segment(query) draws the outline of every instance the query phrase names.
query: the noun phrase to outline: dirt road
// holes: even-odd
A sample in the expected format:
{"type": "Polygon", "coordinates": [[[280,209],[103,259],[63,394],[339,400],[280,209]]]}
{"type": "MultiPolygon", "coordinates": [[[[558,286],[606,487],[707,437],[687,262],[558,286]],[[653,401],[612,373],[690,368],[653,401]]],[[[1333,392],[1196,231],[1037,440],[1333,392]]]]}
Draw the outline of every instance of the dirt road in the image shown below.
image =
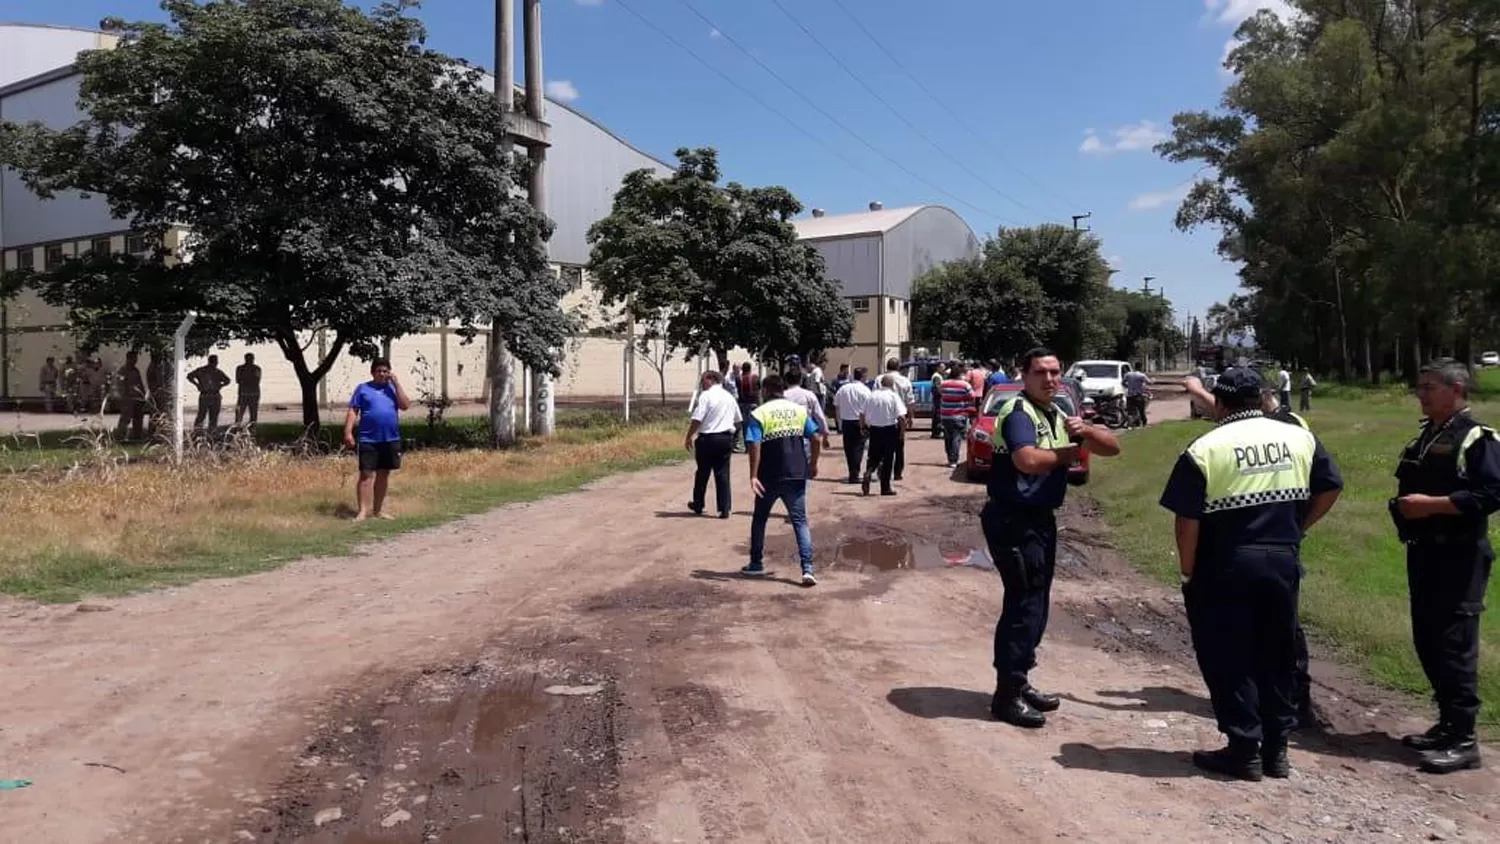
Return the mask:
{"type": "MultiPolygon", "coordinates": [[[[1082,505],[1068,510],[1052,626],[1034,680],[1067,696],[1046,730],[1026,732],[988,721],[990,643],[1001,590],[979,547],[976,518],[983,491],[950,478],[937,443],[917,432],[908,443],[911,466],[897,498],[861,498],[855,488],[819,480],[811,498],[821,584],[808,590],[778,579],[750,583],[731,575],[746,558],[748,491],[737,463],[738,514],[728,521],[682,517],[689,470],[673,467],[605,480],[583,492],[502,510],[372,547],[355,557],[300,562],[276,572],[80,607],[0,606],[0,671],[7,705],[0,719],[0,778],[30,777],[31,788],[0,793],[0,840],[8,842],[268,842],[723,841],[978,842],[1067,839],[1082,841],[1249,841],[1500,840],[1500,779],[1486,770],[1439,779],[1421,776],[1382,733],[1426,726],[1388,697],[1323,664],[1317,696],[1332,722],[1331,734],[1304,737],[1293,750],[1294,778],[1250,786],[1197,776],[1185,753],[1217,742],[1174,593],[1139,577],[1105,549],[1100,521],[1082,505]]],[[[788,525],[772,523],[771,568],[794,574],[788,525]]]]}

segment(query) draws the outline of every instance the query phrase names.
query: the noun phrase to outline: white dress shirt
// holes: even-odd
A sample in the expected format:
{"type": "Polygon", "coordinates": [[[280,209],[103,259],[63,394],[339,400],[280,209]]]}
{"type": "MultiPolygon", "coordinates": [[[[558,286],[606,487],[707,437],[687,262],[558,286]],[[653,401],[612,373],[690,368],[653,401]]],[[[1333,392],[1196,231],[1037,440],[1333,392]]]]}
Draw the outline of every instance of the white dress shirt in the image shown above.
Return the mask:
{"type": "Polygon", "coordinates": [[[858,421],[859,418],[872,394],[866,385],[858,381],[851,381],[843,386],[834,397],[835,405],[840,421],[858,421]]]}
{"type": "Polygon", "coordinates": [[[906,406],[895,390],[882,388],[874,392],[866,402],[863,411],[866,423],[871,427],[888,427],[897,425],[906,414],[906,406]]]}
{"type": "Polygon", "coordinates": [[[738,403],[734,397],[720,385],[715,385],[700,394],[692,413],[692,419],[701,423],[697,432],[701,435],[732,432],[742,418],[738,403]]]}
{"type": "Polygon", "coordinates": [[[912,383],[907,377],[897,372],[888,372],[895,382],[894,389],[896,393],[906,407],[910,408],[915,402],[915,398],[912,383]]]}

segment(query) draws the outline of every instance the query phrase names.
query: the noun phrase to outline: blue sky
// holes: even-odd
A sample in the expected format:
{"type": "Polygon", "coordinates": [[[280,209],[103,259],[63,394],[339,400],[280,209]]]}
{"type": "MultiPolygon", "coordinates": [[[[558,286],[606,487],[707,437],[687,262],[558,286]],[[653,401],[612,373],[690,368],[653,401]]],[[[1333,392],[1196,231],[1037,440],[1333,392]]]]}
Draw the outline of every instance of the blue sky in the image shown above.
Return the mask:
{"type": "MultiPolygon", "coordinates": [[[[838,213],[860,210],[873,199],[892,207],[928,202],[952,206],[982,235],[1003,223],[1069,222],[1069,215],[1092,211],[1091,224],[1119,273],[1115,283],[1138,288],[1144,275],[1156,276],[1181,315],[1198,314],[1236,289],[1235,267],[1217,259],[1214,232],[1185,235],[1172,227],[1172,215],[1194,169],[1163,162],[1150,151],[1176,111],[1214,107],[1228,81],[1220,63],[1236,23],[1260,7],[1285,8],[1278,0],[1075,0],[1041,3],[1006,0],[934,0],[922,5],[896,0],[549,0],[544,5],[545,69],[550,91],[664,160],[679,146],[714,145],[729,177],[750,184],[785,184],[807,205],[838,213]],[[852,14],[891,54],[884,53],[851,19],[852,14]],[[641,22],[641,16],[671,36],[675,44],[641,22]],[[722,76],[755,93],[774,113],[722,76]]],[[[419,14],[429,25],[431,46],[488,67],[492,62],[493,0],[429,0],[419,14]]],[[[0,19],[93,27],[103,16],[158,17],[155,0],[0,0],[0,19]]]]}

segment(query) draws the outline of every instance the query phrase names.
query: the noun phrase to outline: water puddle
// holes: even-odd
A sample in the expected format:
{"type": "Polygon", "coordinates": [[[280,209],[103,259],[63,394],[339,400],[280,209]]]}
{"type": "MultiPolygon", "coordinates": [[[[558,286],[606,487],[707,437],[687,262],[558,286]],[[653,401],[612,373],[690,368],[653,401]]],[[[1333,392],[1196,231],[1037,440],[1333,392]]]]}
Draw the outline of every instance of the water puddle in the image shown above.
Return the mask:
{"type": "Polygon", "coordinates": [[[476,751],[483,753],[492,753],[505,746],[510,735],[548,710],[548,702],[532,677],[530,684],[517,683],[500,686],[484,692],[478,704],[474,730],[474,743],[476,751]]]}
{"type": "Polygon", "coordinates": [[[859,571],[870,569],[885,572],[908,570],[929,570],[960,567],[970,567],[990,570],[994,568],[985,552],[955,541],[932,542],[901,534],[885,534],[876,536],[841,538],[837,545],[834,566],[859,571]]]}

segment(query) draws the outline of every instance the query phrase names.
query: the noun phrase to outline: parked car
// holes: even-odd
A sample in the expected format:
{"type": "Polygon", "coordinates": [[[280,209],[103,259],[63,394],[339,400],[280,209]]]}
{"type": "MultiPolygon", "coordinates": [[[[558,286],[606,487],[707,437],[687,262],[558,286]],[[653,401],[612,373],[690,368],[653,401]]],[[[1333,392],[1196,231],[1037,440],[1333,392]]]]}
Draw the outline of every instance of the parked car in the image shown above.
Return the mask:
{"type": "Polygon", "coordinates": [[[1123,381],[1124,375],[1132,371],[1131,365],[1123,361],[1101,360],[1087,360],[1075,363],[1069,370],[1068,375],[1079,382],[1083,398],[1098,398],[1104,396],[1123,396],[1125,392],[1123,381]]]}
{"type": "MultiPolygon", "coordinates": [[[[992,386],[985,396],[980,413],[971,427],[966,440],[965,473],[970,480],[981,481],[986,479],[993,463],[994,455],[993,441],[999,412],[1002,406],[1021,392],[1022,386],[1019,382],[992,386]]],[[[1065,415],[1083,415],[1085,403],[1071,379],[1065,379],[1062,388],[1054,399],[1054,403],[1065,415]]],[[[1069,468],[1068,482],[1073,485],[1086,484],[1089,475],[1090,453],[1085,446],[1080,451],[1080,460],[1069,468]]]]}
{"type": "Polygon", "coordinates": [[[1486,351],[1481,354],[1479,363],[1483,366],[1500,366],[1500,352],[1492,351],[1486,351]]]}

